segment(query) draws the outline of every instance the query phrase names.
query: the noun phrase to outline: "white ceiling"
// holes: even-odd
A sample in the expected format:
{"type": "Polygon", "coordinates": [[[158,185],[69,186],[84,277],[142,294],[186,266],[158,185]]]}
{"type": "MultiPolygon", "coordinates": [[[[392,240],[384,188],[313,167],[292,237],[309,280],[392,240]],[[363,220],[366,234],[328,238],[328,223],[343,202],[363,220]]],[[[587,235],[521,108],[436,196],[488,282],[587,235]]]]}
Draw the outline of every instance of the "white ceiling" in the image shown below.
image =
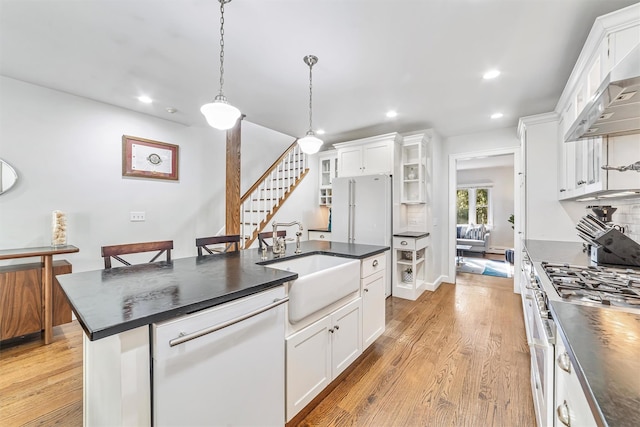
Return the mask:
{"type": "MultiPolygon", "coordinates": [[[[313,71],[314,128],[326,129],[325,141],[334,142],[394,131],[405,132],[432,127],[445,137],[517,125],[517,118],[553,110],[596,17],[631,4],[632,0],[235,0],[225,6],[225,96],[254,123],[294,136],[303,136],[308,126],[308,69],[301,58],[310,53],[320,57],[313,71]],[[496,67],[503,72],[495,81],[482,81],[484,71],[496,67]],[[389,109],[398,110],[398,118],[388,120],[384,114],[389,109]],[[505,116],[493,121],[488,116],[500,110],[505,116]]],[[[0,0],[0,71],[2,75],[190,125],[207,125],[198,108],[217,94],[219,74],[219,3],[215,0],[0,0]],[[144,92],[156,101],[150,105],[142,104],[135,98],[144,92]],[[176,114],[167,113],[166,107],[177,108],[176,114]]]]}
{"type": "Polygon", "coordinates": [[[504,167],[514,168],[514,154],[508,154],[506,155],[498,155],[482,157],[478,157],[467,159],[458,159],[456,165],[456,170],[464,170],[493,168],[504,167]]]}

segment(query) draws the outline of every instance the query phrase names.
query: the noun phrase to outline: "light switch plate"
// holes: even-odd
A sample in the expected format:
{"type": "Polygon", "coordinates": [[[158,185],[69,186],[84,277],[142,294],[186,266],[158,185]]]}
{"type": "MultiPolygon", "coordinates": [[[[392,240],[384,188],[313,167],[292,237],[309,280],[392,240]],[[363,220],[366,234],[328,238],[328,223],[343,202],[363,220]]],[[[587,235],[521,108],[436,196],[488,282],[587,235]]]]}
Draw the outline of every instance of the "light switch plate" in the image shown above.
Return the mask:
{"type": "Polygon", "coordinates": [[[136,212],[130,212],[130,221],[133,222],[140,222],[145,221],[145,212],[141,212],[140,211],[136,212]]]}

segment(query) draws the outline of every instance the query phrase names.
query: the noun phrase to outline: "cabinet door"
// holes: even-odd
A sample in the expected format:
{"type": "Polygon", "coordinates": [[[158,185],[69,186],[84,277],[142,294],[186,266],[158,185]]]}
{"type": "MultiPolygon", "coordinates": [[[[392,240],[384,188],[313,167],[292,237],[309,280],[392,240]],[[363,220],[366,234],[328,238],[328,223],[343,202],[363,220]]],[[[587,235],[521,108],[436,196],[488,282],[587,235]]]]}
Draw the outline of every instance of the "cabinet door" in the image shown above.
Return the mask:
{"type": "MultiPolygon", "coordinates": [[[[32,268],[27,270],[8,271],[0,273],[0,340],[3,340],[23,335],[42,331],[42,296],[39,269],[32,268]]],[[[10,266],[7,270],[11,270],[10,266]]]]}
{"type": "Polygon", "coordinates": [[[360,298],[343,307],[331,315],[331,325],[329,330],[331,334],[332,348],[332,379],[336,377],[350,365],[362,352],[361,306],[362,302],[360,298]]]}
{"type": "Polygon", "coordinates": [[[575,372],[575,367],[570,360],[564,343],[560,340],[557,345],[556,349],[555,374],[555,403],[553,412],[555,415],[556,421],[555,425],[560,426],[568,425],[577,426],[593,426],[597,425],[594,417],[581,385],[575,372]]]}
{"type": "Polygon", "coordinates": [[[386,141],[363,145],[362,163],[363,169],[363,173],[367,175],[384,173],[385,174],[393,174],[393,160],[392,145],[386,141]]]}
{"type": "Polygon", "coordinates": [[[350,147],[338,149],[338,176],[341,177],[357,176],[362,174],[362,149],[361,145],[356,147],[350,147]]]}
{"type": "Polygon", "coordinates": [[[384,270],[362,280],[363,290],[362,302],[363,310],[362,316],[363,318],[363,351],[371,345],[385,330],[385,291],[384,270]]]}
{"type": "Polygon", "coordinates": [[[331,382],[331,339],[329,330],[333,324],[328,316],[293,335],[286,340],[286,417],[288,422],[331,382]]]}

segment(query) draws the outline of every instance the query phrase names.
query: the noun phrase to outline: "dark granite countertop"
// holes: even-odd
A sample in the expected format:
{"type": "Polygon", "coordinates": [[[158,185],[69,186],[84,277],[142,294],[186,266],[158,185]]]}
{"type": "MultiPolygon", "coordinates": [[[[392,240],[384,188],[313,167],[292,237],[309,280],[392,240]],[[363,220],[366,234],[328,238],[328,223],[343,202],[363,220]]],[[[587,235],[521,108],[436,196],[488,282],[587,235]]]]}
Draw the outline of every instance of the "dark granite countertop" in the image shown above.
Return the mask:
{"type": "MultiPolygon", "coordinates": [[[[87,336],[92,340],[96,340],[152,323],[170,319],[257,293],[297,278],[297,273],[268,268],[263,265],[276,261],[271,252],[267,252],[267,260],[262,260],[259,249],[251,249],[233,253],[175,259],[169,263],[161,262],[62,275],[57,278],[87,336]]],[[[321,254],[359,259],[387,251],[389,247],[318,241],[308,241],[301,244],[302,254],[295,254],[295,243],[288,244],[284,258],[321,254]]]]}
{"type": "Polygon", "coordinates": [[[582,251],[583,247],[582,243],[573,242],[538,240],[525,240],[525,246],[528,254],[533,262],[567,263],[574,265],[590,265],[591,262],[588,254],[582,251]]]}
{"type": "Polygon", "coordinates": [[[422,231],[403,231],[405,232],[401,232],[393,234],[394,237],[419,238],[426,237],[430,235],[430,233],[422,231]]]}
{"type": "Polygon", "coordinates": [[[550,305],[552,314],[557,323],[559,333],[568,350],[570,357],[576,368],[576,372],[596,419],[600,418],[601,425],[618,426],[627,426],[636,425],[640,419],[640,314],[624,312],[616,309],[580,305],[551,300],[550,305]]]}

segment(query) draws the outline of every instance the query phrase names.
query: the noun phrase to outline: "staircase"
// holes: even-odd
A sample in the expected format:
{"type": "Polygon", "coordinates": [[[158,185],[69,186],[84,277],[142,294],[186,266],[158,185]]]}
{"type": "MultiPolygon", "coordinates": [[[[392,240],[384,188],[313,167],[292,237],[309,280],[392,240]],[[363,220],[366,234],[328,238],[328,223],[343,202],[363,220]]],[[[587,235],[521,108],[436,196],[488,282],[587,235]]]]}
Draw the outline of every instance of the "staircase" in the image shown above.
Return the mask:
{"type": "Polygon", "coordinates": [[[294,142],[271,166],[241,198],[240,203],[240,234],[244,239],[243,249],[249,248],[257,238],[259,233],[269,224],[272,218],[302,180],[309,172],[307,157],[300,149],[298,143],[294,142]]]}

